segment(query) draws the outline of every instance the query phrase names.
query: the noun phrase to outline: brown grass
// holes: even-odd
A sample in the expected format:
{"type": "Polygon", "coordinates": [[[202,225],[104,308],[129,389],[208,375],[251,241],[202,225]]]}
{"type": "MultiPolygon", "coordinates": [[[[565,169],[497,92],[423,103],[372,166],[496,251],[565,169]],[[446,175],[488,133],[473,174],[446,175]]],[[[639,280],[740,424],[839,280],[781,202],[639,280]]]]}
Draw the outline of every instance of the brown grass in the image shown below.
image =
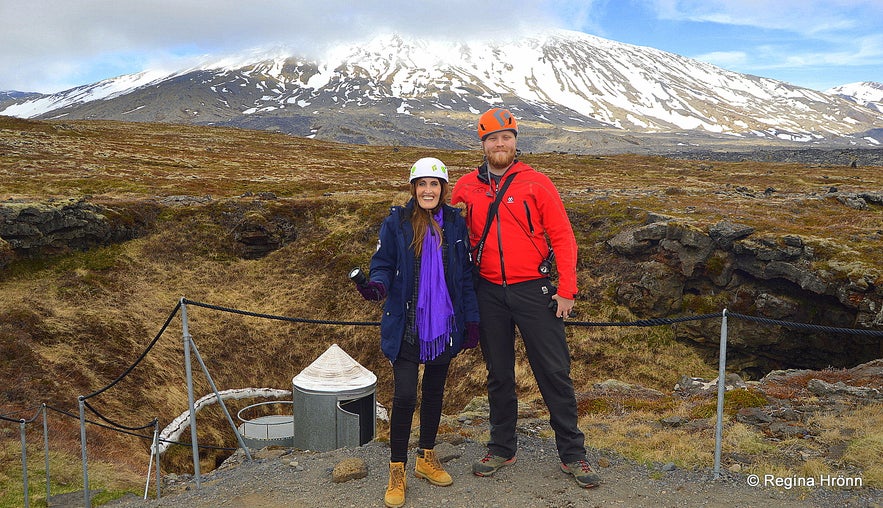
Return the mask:
{"type": "Polygon", "coordinates": [[[843,382],[849,384],[852,379],[850,373],[845,369],[826,369],[821,371],[811,371],[791,375],[784,378],[781,381],[768,383],[765,387],[765,392],[770,396],[782,399],[804,398],[811,395],[807,387],[808,382],[813,379],[818,379],[833,384],[839,382],[843,382]]]}
{"type": "MultiPolygon", "coordinates": [[[[77,396],[91,393],[115,379],[142,354],[180,298],[279,316],[340,321],[379,321],[380,305],[361,300],[345,276],[352,266],[366,266],[376,244],[379,224],[391,205],[404,202],[406,168],[419,157],[433,154],[448,163],[455,180],[478,162],[478,152],[342,145],[248,130],[112,122],[38,122],[0,117],[0,201],[83,198],[156,218],[150,233],[136,240],[43,259],[21,260],[0,271],[0,413],[47,403],[75,412],[77,396]],[[286,215],[297,229],[297,239],[263,259],[245,260],[235,255],[229,221],[237,210],[286,215]],[[213,196],[206,205],[163,207],[157,203],[165,196],[213,196]],[[261,193],[273,193],[278,199],[260,198],[261,193]]],[[[727,218],[767,232],[799,234],[821,246],[836,242],[848,244],[851,261],[883,266],[883,250],[870,234],[880,229],[879,212],[860,213],[822,195],[833,185],[846,192],[883,188],[881,168],[818,167],[752,162],[710,164],[636,155],[604,156],[525,154],[524,160],[550,175],[563,194],[581,245],[579,320],[630,320],[636,317],[611,302],[605,280],[594,270],[605,260],[601,242],[625,225],[641,223],[648,212],[666,214],[705,225],[727,218]],[[761,194],[769,186],[777,190],[769,199],[761,194]],[[755,193],[735,192],[741,186],[755,193]]],[[[294,323],[236,315],[190,306],[190,330],[218,388],[267,387],[291,389],[291,378],[334,342],[378,375],[377,399],[389,407],[392,372],[379,350],[376,327],[294,323]]],[[[611,378],[668,392],[683,374],[715,378],[716,372],[697,351],[674,340],[671,328],[571,328],[569,332],[577,392],[591,392],[593,384],[611,378]]],[[[582,407],[590,444],[614,449],[643,460],[670,460],[687,465],[708,465],[708,430],[700,430],[701,441],[679,430],[660,432],[654,423],[665,414],[688,414],[692,406],[673,405],[673,400],[649,401],[598,398],[582,407]]],[[[111,419],[126,425],[141,425],[157,417],[163,427],[186,408],[180,320],[176,317],[148,356],[125,380],[90,402],[111,419]]],[[[90,457],[140,474],[147,462],[147,441],[90,430],[90,457]]],[[[478,351],[461,355],[452,367],[444,413],[456,414],[471,398],[484,392],[484,366],[478,351]]],[[[200,443],[236,446],[220,412],[213,408],[199,415],[200,443]]],[[[542,406],[528,365],[519,364],[519,390],[523,401],[542,406]]],[[[164,470],[189,470],[189,448],[175,447],[164,459],[164,470]]],[[[76,432],[60,432],[62,453],[77,465],[76,432]]],[[[768,444],[747,432],[729,437],[732,449],[768,444]]],[[[849,442],[855,456],[880,442],[870,434],[849,442]]],[[[112,478],[96,478],[91,488],[123,488],[112,478]]],[[[197,397],[210,391],[204,377],[196,371],[197,397]]],[[[870,471],[879,471],[879,459],[854,459],[870,471]]],[[[200,465],[211,470],[218,454],[207,453],[200,465]]],[[[4,459],[4,473],[14,478],[14,461],[4,459]]],[[[254,401],[230,402],[231,413],[254,401]]],[[[15,429],[3,423],[3,435],[13,440],[15,429]]]]}

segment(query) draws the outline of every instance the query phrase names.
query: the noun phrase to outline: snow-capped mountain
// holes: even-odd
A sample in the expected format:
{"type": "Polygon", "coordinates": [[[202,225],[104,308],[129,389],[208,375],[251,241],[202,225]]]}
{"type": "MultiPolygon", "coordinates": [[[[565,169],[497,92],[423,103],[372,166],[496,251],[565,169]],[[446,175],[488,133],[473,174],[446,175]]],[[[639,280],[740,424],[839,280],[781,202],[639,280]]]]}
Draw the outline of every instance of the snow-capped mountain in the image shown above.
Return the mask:
{"type": "Polygon", "coordinates": [[[532,136],[524,136],[519,143],[526,150],[591,151],[600,147],[641,146],[651,139],[672,146],[709,142],[836,144],[877,147],[883,140],[871,135],[883,125],[883,112],[839,95],[849,90],[828,94],[761,77],[740,74],[656,49],[629,45],[576,32],[557,30],[506,43],[445,42],[382,36],[360,45],[341,46],[314,60],[284,52],[247,54],[171,73],[151,71],[115,78],[50,95],[24,99],[0,109],[0,114],[32,118],[102,118],[136,121],[180,122],[271,129],[292,134],[357,143],[400,144],[459,148],[476,146],[474,124],[477,114],[495,105],[509,107],[532,136]]]}
{"type": "Polygon", "coordinates": [[[839,96],[856,103],[879,112],[883,112],[883,83],[873,82],[860,82],[842,85],[835,87],[826,91],[826,93],[839,96]]]}

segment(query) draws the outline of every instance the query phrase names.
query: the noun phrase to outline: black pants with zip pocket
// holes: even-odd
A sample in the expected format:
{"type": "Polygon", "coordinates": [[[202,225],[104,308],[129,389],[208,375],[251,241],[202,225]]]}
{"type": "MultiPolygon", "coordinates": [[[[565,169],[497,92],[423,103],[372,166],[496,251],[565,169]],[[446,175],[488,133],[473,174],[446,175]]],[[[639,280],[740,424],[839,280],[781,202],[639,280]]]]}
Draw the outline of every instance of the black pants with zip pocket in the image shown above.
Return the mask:
{"type": "Polygon", "coordinates": [[[570,375],[570,356],[563,319],[557,317],[549,305],[555,289],[547,277],[503,286],[480,279],[476,289],[481,320],[480,325],[481,334],[480,343],[487,369],[487,384],[490,407],[490,431],[489,452],[507,458],[515,455],[517,450],[516,424],[517,420],[517,399],[515,373],[515,332],[516,326],[523,340],[528,360],[545,403],[550,413],[550,423],[555,435],[559,458],[566,463],[585,458],[585,438],[577,423],[577,409],[573,385],[570,375]]]}

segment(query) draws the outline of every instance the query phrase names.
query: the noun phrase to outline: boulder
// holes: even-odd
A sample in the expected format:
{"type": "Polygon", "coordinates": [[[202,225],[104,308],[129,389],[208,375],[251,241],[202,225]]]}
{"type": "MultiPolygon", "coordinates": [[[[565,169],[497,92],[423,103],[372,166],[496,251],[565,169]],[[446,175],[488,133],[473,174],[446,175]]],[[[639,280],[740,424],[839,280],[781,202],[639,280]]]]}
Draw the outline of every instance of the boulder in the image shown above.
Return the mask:
{"type": "Polygon", "coordinates": [[[754,233],[755,229],[749,226],[734,223],[727,221],[722,221],[715,224],[709,228],[709,236],[717,245],[726,250],[730,250],[735,241],[748,236],[754,233]]]}
{"type": "Polygon", "coordinates": [[[332,471],[332,483],[343,483],[349,481],[367,477],[368,473],[367,465],[364,459],[355,457],[350,457],[342,460],[335,465],[332,471]]]}
{"type": "Polygon", "coordinates": [[[28,258],[57,254],[130,240],[145,233],[158,215],[158,207],[152,203],[133,203],[123,202],[113,207],[92,203],[84,199],[72,199],[61,201],[50,200],[43,202],[0,202],[0,268],[17,258],[28,258]]]}

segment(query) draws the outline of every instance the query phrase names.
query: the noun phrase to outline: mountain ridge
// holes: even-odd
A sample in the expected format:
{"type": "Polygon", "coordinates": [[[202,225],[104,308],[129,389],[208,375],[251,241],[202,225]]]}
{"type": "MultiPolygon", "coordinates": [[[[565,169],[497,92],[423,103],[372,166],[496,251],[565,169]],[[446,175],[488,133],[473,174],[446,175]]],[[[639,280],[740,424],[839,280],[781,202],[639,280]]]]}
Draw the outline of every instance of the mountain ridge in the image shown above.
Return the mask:
{"type": "Polygon", "coordinates": [[[554,30],[506,43],[410,39],[394,34],[377,37],[361,45],[335,47],[319,58],[299,57],[278,48],[270,52],[232,56],[170,73],[153,70],[106,80],[55,94],[0,103],[0,114],[41,119],[109,119],[219,125],[278,131],[293,135],[360,144],[379,144],[465,148],[474,146],[474,121],[477,114],[491,106],[507,106],[537,135],[521,143],[524,150],[587,153],[595,151],[649,151],[699,146],[730,150],[736,145],[878,147],[883,140],[878,128],[883,124],[883,114],[874,101],[848,95],[855,87],[828,94],[761,77],[741,74],[652,48],[635,46],[576,32],[554,30]]]}

